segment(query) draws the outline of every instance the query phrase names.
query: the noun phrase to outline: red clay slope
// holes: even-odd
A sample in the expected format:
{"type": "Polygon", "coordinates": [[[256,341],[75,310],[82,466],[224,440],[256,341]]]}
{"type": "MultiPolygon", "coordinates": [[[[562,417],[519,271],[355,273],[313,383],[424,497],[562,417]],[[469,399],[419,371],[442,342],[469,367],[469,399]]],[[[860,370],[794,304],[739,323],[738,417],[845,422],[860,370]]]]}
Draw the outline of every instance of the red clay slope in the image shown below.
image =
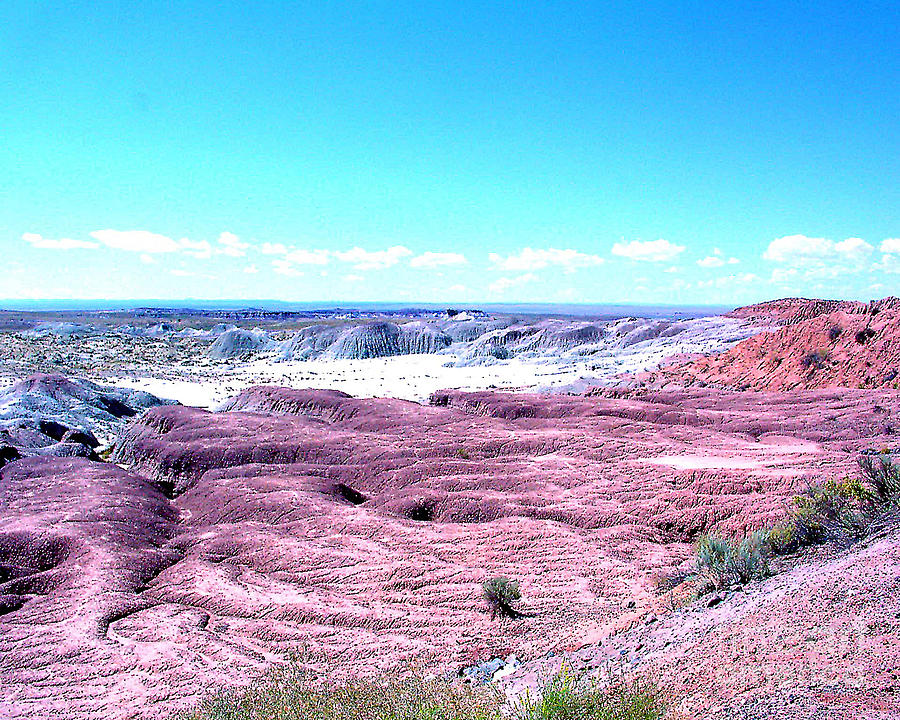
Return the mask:
{"type": "Polygon", "coordinates": [[[286,654],[306,648],[322,667],[337,673],[373,673],[416,658],[451,669],[474,660],[515,651],[526,657],[594,642],[657,607],[652,579],[689,559],[693,537],[713,526],[737,531],[778,517],[786,498],[812,481],[852,473],[858,449],[891,443],[886,424],[900,409],[897,391],[822,391],[770,394],[694,390],[648,394],[643,399],[442,392],[431,407],[387,399],[356,400],[341,393],[265,388],[248,389],[224,414],[177,406],[152,409],[126,433],[117,460],[131,465],[131,472],[85,460],[18,461],[0,470],[1,596],[13,596],[0,616],[0,716],[31,718],[160,718],[218,685],[242,684],[286,654]],[[492,620],[480,599],[480,583],[494,574],[519,579],[530,618],[515,623],[492,620]],[[153,479],[174,498],[170,501],[141,476],[153,479]]]}
{"type": "Polygon", "coordinates": [[[784,391],[798,389],[845,387],[861,388],[900,387],[900,299],[888,298],[873,304],[819,301],[778,301],[735,311],[739,315],[766,324],[782,326],[743,341],[724,353],[666,367],[651,375],[648,382],[652,385],[708,386],[739,389],[784,391]]]}

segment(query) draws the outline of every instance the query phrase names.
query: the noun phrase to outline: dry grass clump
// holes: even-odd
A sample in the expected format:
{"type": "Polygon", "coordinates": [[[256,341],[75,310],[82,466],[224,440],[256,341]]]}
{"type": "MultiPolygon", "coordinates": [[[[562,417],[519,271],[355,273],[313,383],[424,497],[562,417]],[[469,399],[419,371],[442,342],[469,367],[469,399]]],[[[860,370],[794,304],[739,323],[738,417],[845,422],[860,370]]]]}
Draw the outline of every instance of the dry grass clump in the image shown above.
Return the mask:
{"type": "Polygon", "coordinates": [[[327,682],[293,666],[289,666],[243,692],[222,693],[203,702],[193,711],[180,716],[178,720],[500,720],[500,701],[493,690],[412,675],[405,678],[387,678],[383,680],[355,680],[337,684],[327,682]]]}

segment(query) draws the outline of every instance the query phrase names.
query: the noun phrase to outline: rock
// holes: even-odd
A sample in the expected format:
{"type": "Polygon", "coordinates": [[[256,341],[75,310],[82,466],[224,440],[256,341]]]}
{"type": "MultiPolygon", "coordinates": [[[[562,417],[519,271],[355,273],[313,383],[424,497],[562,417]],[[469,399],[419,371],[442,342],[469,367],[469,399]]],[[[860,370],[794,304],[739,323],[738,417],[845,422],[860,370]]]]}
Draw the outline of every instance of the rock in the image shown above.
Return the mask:
{"type": "MultiPolygon", "coordinates": [[[[600,643],[572,652],[571,663],[576,666],[601,659],[618,661],[622,651],[642,641],[648,649],[627,664],[634,677],[648,677],[678,703],[679,713],[686,717],[719,720],[738,718],[843,718],[894,717],[900,713],[895,659],[900,600],[900,589],[892,576],[900,560],[900,528],[895,523],[886,536],[874,537],[837,553],[815,554],[770,578],[755,584],[747,598],[723,597],[713,613],[702,602],[680,610],[649,628],[642,626],[612,635],[600,643]],[[724,672],[723,682],[709,682],[716,672],[724,672]],[[798,684],[798,668],[808,676],[798,684]]],[[[549,663],[538,657],[504,680],[504,692],[512,699],[537,690],[536,682],[549,663]]]]}
{"type": "Polygon", "coordinates": [[[497,673],[502,671],[506,664],[501,658],[495,658],[482,664],[469,667],[463,671],[463,675],[469,680],[474,683],[481,684],[486,684],[492,680],[497,673]]]}
{"type": "Polygon", "coordinates": [[[115,466],[78,459],[33,457],[19,460],[0,470],[0,686],[0,704],[6,717],[124,717],[132,713],[116,694],[114,675],[141,665],[157,679],[148,692],[161,698],[169,698],[172,674],[148,660],[137,661],[132,648],[115,639],[130,637],[135,621],[149,620],[161,629],[179,627],[191,610],[155,615],[151,598],[142,591],[184,554],[167,544],[177,531],[177,513],[154,485],[115,466]],[[57,690],[40,690],[35,678],[50,672],[57,690]]]}
{"type": "Polygon", "coordinates": [[[423,322],[411,322],[400,326],[399,348],[402,354],[431,354],[436,353],[448,347],[452,342],[451,338],[438,328],[423,322]]]}
{"type": "Polygon", "coordinates": [[[0,445],[0,468],[9,463],[21,458],[21,455],[19,451],[16,447],[9,445],[0,445]]]}
{"type": "Polygon", "coordinates": [[[68,336],[78,336],[91,334],[95,332],[95,328],[91,325],[87,325],[69,322],[47,322],[37,324],[34,328],[25,331],[21,334],[31,337],[44,337],[52,335],[65,337],[68,336]]]}
{"type": "Polygon", "coordinates": [[[26,454],[31,455],[54,457],[77,457],[86,458],[92,460],[100,460],[91,446],[82,443],[74,442],[60,442],[48,446],[24,450],[26,454]]]}
{"type": "Polygon", "coordinates": [[[402,354],[400,339],[401,333],[399,326],[393,323],[379,322],[349,328],[341,333],[327,351],[329,357],[340,359],[365,359],[394,356],[402,354]]]}
{"type": "Polygon", "coordinates": [[[97,448],[100,444],[96,437],[88,430],[70,429],[61,437],[61,442],[66,443],[75,443],[82,444],[91,448],[97,448]]]}

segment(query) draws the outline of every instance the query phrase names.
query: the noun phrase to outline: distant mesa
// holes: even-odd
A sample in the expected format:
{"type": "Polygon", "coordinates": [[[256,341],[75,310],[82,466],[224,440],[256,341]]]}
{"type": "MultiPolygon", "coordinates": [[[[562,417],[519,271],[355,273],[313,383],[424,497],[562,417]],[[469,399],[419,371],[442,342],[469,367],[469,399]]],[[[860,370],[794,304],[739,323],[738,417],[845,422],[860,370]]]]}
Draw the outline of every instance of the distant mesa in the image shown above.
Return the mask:
{"type": "Polygon", "coordinates": [[[27,330],[22,331],[21,334],[28,337],[67,336],[82,336],[92,334],[96,332],[96,328],[92,325],[69,322],[42,322],[27,330]]]}

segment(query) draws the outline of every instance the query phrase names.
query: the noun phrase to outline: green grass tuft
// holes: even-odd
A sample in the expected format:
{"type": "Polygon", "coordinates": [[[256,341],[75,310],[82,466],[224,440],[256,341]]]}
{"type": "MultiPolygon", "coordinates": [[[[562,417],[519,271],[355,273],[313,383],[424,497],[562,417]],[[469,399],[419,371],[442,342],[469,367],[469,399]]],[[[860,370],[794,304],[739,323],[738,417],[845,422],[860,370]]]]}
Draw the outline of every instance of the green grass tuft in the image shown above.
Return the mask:
{"type": "Polygon", "coordinates": [[[656,720],[663,717],[666,711],[666,704],[660,690],[651,684],[643,681],[631,683],[620,683],[611,687],[605,687],[594,680],[580,677],[565,665],[561,672],[548,684],[540,695],[533,698],[528,694],[515,705],[513,717],[517,720],[656,720]]]}

